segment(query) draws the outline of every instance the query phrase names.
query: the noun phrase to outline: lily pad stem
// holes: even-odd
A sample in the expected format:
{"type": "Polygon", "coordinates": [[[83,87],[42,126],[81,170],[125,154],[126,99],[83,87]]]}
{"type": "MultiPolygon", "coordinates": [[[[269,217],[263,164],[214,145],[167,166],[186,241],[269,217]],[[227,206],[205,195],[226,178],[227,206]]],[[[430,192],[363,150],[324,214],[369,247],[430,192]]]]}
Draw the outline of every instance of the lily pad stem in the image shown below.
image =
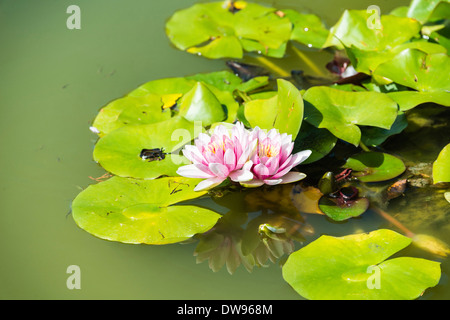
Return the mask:
{"type": "Polygon", "coordinates": [[[361,148],[362,149],[366,152],[370,152],[371,150],[361,141],[360,140],[359,145],[361,148]]]}
{"type": "Polygon", "coordinates": [[[371,206],[371,208],[386,220],[393,224],[394,225],[402,231],[405,235],[406,236],[410,238],[412,238],[416,235],[413,232],[408,229],[396,219],[390,215],[386,212],[379,208],[374,206],[371,206]]]}
{"type": "Polygon", "coordinates": [[[239,90],[236,91],[236,92],[240,98],[242,98],[243,101],[246,102],[253,100],[244,92],[239,90]]]}
{"type": "Polygon", "coordinates": [[[254,58],[265,67],[271,71],[278,74],[279,76],[284,77],[289,77],[291,73],[283,69],[268,59],[264,56],[261,55],[254,58]]]}

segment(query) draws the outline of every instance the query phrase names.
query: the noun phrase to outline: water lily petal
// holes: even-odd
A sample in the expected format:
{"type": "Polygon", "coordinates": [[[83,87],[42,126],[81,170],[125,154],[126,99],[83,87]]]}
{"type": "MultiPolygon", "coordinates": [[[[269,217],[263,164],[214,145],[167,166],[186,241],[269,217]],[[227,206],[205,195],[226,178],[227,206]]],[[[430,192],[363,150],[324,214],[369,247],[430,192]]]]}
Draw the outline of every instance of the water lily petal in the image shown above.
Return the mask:
{"type": "Polygon", "coordinates": [[[263,180],[255,179],[253,180],[244,182],[240,182],[241,185],[245,187],[251,188],[256,187],[258,187],[264,184],[263,180]]]}
{"type": "Polygon", "coordinates": [[[276,185],[282,183],[282,179],[265,179],[263,182],[268,185],[276,185]]]}
{"type": "Polygon", "coordinates": [[[243,182],[252,180],[254,176],[252,172],[248,170],[244,170],[240,169],[242,170],[237,170],[230,173],[229,177],[230,177],[232,181],[239,182],[243,182]]]}
{"type": "Polygon", "coordinates": [[[193,164],[189,165],[182,166],[177,170],[177,174],[181,176],[192,178],[209,178],[214,177],[214,176],[208,168],[208,167],[202,164],[193,164]]]}
{"type": "Polygon", "coordinates": [[[269,170],[264,164],[260,163],[256,165],[255,165],[253,169],[253,172],[258,179],[263,180],[269,177],[269,170]]]}
{"type": "Polygon", "coordinates": [[[224,181],[225,179],[226,178],[213,177],[215,178],[211,178],[201,181],[194,189],[194,191],[200,191],[210,189],[218,185],[224,181]]]}
{"type": "Polygon", "coordinates": [[[228,175],[230,171],[229,170],[226,166],[220,163],[209,163],[208,167],[209,169],[215,176],[225,179],[228,175]]]}
{"type": "Polygon", "coordinates": [[[280,183],[284,184],[298,181],[304,179],[306,176],[306,174],[299,172],[289,172],[281,178],[282,182],[280,183]]]}
{"type": "Polygon", "coordinates": [[[236,157],[234,152],[232,149],[228,149],[225,151],[224,158],[224,163],[227,167],[229,171],[233,171],[236,167],[236,157]]]}

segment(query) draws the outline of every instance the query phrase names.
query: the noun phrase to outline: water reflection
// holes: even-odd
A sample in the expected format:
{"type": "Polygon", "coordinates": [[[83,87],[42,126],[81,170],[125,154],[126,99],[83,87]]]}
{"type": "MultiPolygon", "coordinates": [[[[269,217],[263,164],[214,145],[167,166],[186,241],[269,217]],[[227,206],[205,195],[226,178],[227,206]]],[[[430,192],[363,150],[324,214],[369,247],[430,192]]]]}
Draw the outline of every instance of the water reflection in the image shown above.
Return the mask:
{"type": "Polygon", "coordinates": [[[198,236],[199,241],[194,252],[198,264],[208,260],[208,265],[213,271],[217,271],[226,266],[229,273],[233,274],[240,265],[244,266],[250,273],[254,267],[265,267],[278,261],[282,262],[295,248],[295,243],[303,243],[306,236],[314,233],[312,226],[305,221],[305,217],[298,209],[293,200],[295,195],[302,194],[304,190],[313,190],[313,189],[291,184],[292,185],[268,186],[252,190],[223,194],[217,192],[213,198],[216,203],[231,209],[219,221],[216,226],[207,232],[198,236]]]}

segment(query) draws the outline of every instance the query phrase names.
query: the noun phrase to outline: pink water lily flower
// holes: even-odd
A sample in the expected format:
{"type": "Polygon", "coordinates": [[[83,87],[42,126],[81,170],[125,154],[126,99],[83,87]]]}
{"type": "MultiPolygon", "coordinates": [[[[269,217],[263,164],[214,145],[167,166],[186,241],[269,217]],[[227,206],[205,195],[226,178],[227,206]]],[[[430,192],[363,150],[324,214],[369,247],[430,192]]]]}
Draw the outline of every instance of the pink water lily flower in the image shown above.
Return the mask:
{"type": "Polygon", "coordinates": [[[268,133],[257,127],[251,132],[258,141],[258,146],[250,157],[253,164],[252,171],[254,175],[254,179],[240,184],[249,187],[256,187],[265,184],[271,185],[282,184],[298,181],[306,177],[305,173],[294,172],[290,170],[305,160],[311,155],[311,150],[305,150],[291,155],[294,145],[292,141],[292,136],[285,133],[281,134],[275,129],[271,129],[268,133]]]}
{"type": "Polygon", "coordinates": [[[245,129],[243,123],[237,123],[230,131],[224,125],[218,125],[214,130],[211,136],[207,134],[201,133],[195,141],[195,145],[186,145],[183,150],[184,156],[192,162],[192,164],[180,167],[177,171],[179,175],[192,178],[201,178],[205,179],[198,184],[194,190],[199,191],[212,188],[218,185],[229,177],[233,181],[242,183],[253,179],[253,175],[250,170],[253,164],[249,157],[256,148],[257,138],[245,129]]]}

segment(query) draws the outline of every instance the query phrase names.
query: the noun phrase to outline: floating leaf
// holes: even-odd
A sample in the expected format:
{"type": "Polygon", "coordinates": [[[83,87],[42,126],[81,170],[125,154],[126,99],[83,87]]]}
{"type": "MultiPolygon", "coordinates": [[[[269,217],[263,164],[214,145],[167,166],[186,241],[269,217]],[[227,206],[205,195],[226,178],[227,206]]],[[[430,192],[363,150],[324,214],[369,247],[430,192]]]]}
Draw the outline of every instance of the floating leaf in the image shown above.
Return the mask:
{"type": "Polygon", "coordinates": [[[178,177],[149,180],[138,180],[118,177],[114,177],[103,182],[90,186],[78,195],[72,203],[72,215],[78,226],[90,233],[103,239],[136,244],[140,243],[149,244],[168,244],[186,240],[196,234],[205,232],[214,226],[221,216],[213,211],[195,206],[187,205],[175,205],[176,203],[198,197],[206,193],[193,191],[194,187],[201,180],[178,177]]]}
{"type": "Polygon", "coordinates": [[[124,177],[129,177],[149,179],[155,178],[162,175],[177,176],[176,171],[181,165],[189,164],[189,161],[183,156],[173,152],[192,140],[201,132],[202,128],[195,128],[195,124],[178,116],[165,121],[147,125],[139,125],[122,127],[101,138],[97,143],[94,150],[94,160],[98,162],[104,169],[114,174],[124,177]],[[140,154],[143,149],[153,149],[156,148],[160,149],[166,154],[164,159],[159,159],[152,161],[148,161],[141,158],[140,154]]]}
{"type": "Polygon", "coordinates": [[[403,173],[407,169],[402,161],[396,157],[385,153],[375,152],[363,152],[349,158],[343,167],[353,169],[352,175],[363,182],[373,182],[389,180],[403,173]]]}
{"type": "Polygon", "coordinates": [[[393,135],[401,133],[408,125],[407,119],[404,113],[399,113],[395,121],[392,125],[390,129],[385,129],[373,127],[364,127],[360,128],[362,133],[361,141],[367,146],[377,146],[382,144],[388,138],[393,135]]]}
{"type": "Polygon", "coordinates": [[[226,119],[226,114],[221,104],[214,94],[203,84],[198,82],[189,92],[185,94],[180,102],[179,114],[190,121],[201,121],[204,127],[208,126],[216,122],[222,121],[226,119]]]}
{"type": "Polygon", "coordinates": [[[433,165],[433,182],[435,183],[446,182],[450,182],[450,143],[449,143],[442,149],[433,165]]]}
{"type": "Polygon", "coordinates": [[[399,111],[406,111],[411,109],[421,104],[426,103],[435,103],[444,106],[450,106],[450,94],[447,92],[431,92],[409,91],[400,91],[396,92],[391,92],[386,94],[399,105],[399,111]]]}
{"type": "Polygon", "coordinates": [[[280,17],[275,13],[275,9],[266,7],[256,4],[248,3],[239,11],[232,13],[223,2],[196,4],[189,8],[175,12],[166,25],[166,32],[169,38],[178,49],[215,59],[227,57],[232,58],[242,58],[244,50],[260,50],[262,54],[280,57],[285,53],[283,49],[281,53],[277,49],[284,47],[290,36],[291,26],[289,19],[280,17]],[[256,44],[249,46],[249,42],[256,44]]]}
{"type": "Polygon", "coordinates": [[[417,49],[406,49],[398,54],[390,61],[380,64],[374,72],[374,75],[386,78],[392,81],[422,92],[446,92],[448,97],[450,98],[450,72],[450,57],[444,53],[427,54],[417,49]]]}
{"type": "Polygon", "coordinates": [[[411,239],[389,230],[382,229],[368,233],[351,235],[342,237],[323,236],[290,255],[282,270],[284,280],[288,282],[299,294],[308,299],[373,300],[415,299],[421,295],[425,289],[435,286],[439,281],[441,273],[439,262],[409,257],[402,257],[386,260],[390,256],[407,246],[411,243],[411,239]]]}
{"type": "Polygon", "coordinates": [[[359,144],[361,137],[361,131],[357,125],[373,126],[385,129],[390,129],[397,116],[397,104],[391,99],[384,94],[376,92],[349,92],[327,87],[320,86],[308,89],[304,94],[305,106],[305,120],[311,124],[318,128],[326,128],[337,137],[356,146],[359,144]]]}
{"type": "Polygon", "coordinates": [[[429,20],[433,13],[440,4],[444,5],[450,1],[446,0],[412,0],[407,12],[407,16],[413,18],[417,20],[423,24],[429,20]]]}
{"type": "Polygon", "coordinates": [[[363,197],[340,204],[336,199],[333,199],[323,195],[319,201],[319,207],[322,212],[335,221],[343,221],[353,217],[357,217],[364,213],[368,208],[370,203],[368,199],[363,197]]]}
{"type": "Polygon", "coordinates": [[[421,27],[420,23],[413,19],[393,16],[389,15],[382,15],[380,19],[380,29],[375,26],[369,29],[368,25],[370,21],[374,20],[373,13],[362,10],[346,10],[343,14],[338,22],[330,29],[330,33],[323,47],[335,46],[342,47],[342,43],[346,47],[354,46],[362,50],[383,50],[392,48],[407,41],[419,33],[421,27]]]}
{"type": "Polygon", "coordinates": [[[139,97],[126,96],[113,101],[101,109],[94,121],[92,125],[98,132],[99,136],[103,136],[116,129],[129,124],[150,124],[169,119],[172,116],[170,110],[164,110],[161,96],[152,93],[139,97]]]}
{"type": "Polygon", "coordinates": [[[413,41],[396,46],[382,51],[376,50],[363,50],[353,46],[349,48],[346,48],[347,53],[352,59],[352,64],[356,70],[356,71],[368,74],[372,74],[379,65],[392,59],[401,52],[407,49],[417,49],[426,53],[432,54],[433,53],[446,53],[447,51],[443,46],[425,41],[413,41]]]}
{"type": "Polygon", "coordinates": [[[319,17],[313,14],[303,14],[293,10],[282,10],[291,21],[293,25],[291,36],[291,40],[297,41],[309,47],[322,48],[322,47],[327,39],[329,32],[322,22],[319,17]]]}
{"type": "Polygon", "coordinates": [[[269,130],[273,128],[277,129],[282,133],[286,133],[292,135],[292,139],[295,139],[300,129],[303,117],[303,101],[300,93],[296,87],[291,83],[282,79],[277,79],[278,89],[278,94],[268,99],[256,99],[245,103],[245,108],[244,112],[245,118],[252,127],[258,127],[269,130]]]}

